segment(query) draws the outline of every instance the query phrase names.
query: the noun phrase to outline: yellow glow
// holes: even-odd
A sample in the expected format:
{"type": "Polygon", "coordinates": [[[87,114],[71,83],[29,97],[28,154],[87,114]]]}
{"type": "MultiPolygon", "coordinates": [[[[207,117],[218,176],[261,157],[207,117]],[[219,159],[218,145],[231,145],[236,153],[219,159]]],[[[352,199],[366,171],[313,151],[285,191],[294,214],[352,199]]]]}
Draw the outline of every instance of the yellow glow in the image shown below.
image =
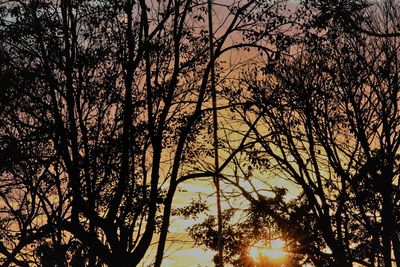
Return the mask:
{"type": "Polygon", "coordinates": [[[260,240],[259,242],[258,242],[249,249],[249,255],[255,260],[260,257],[267,257],[271,259],[277,259],[285,257],[288,254],[285,250],[285,243],[283,240],[279,239],[274,239],[276,240],[271,241],[271,245],[269,248],[265,248],[260,240]]]}

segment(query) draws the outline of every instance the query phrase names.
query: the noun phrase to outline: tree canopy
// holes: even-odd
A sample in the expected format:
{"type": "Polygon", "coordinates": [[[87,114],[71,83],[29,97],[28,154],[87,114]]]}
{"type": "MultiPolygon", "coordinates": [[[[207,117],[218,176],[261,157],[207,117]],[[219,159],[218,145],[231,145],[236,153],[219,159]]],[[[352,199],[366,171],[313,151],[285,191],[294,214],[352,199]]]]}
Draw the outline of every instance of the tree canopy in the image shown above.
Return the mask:
{"type": "Polygon", "coordinates": [[[399,167],[400,162],[399,55],[400,21],[398,0],[373,2],[350,0],[330,1],[316,0],[299,2],[250,0],[217,1],[181,0],[101,0],[19,1],[9,0],[0,3],[0,261],[3,266],[135,266],[141,264],[155,243],[152,265],[162,266],[172,216],[186,218],[203,213],[207,216],[205,221],[190,227],[188,233],[197,245],[225,253],[222,259],[215,257],[215,265],[254,266],[353,266],[400,266],[399,167]],[[222,184],[217,189],[227,206],[217,219],[208,202],[187,200],[187,207],[177,209],[173,203],[180,185],[203,177],[210,180],[214,177],[222,184]],[[285,240],[287,256],[285,262],[274,261],[267,257],[252,258],[248,249],[259,241],[269,245],[276,238],[285,240]],[[218,116],[218,123],[212,124],[212,115],[218,116]]]}

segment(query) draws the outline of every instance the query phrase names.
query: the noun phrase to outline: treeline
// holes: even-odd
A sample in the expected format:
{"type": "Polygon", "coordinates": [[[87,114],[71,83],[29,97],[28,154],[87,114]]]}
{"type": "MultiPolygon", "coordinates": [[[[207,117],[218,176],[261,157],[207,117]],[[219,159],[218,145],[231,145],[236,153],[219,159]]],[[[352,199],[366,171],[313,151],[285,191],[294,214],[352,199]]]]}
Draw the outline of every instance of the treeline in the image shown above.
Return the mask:
{"type": "MultiPolygon", "coordinates": [[[[218,176],[226,202],[236,198],[246,199],[246,207],[239,210],[233,205],[223,212],[222,240],[224,259],[215,258],[216,265],[254,266],[273,263],[256,263],[248,256],[246,248],[272,232],[287,241],[290,253],[289,266],[309,264],[316,266],[400,266],[399,166],[400,162],[399,55],[400,21],[398,1],[314,0],[296,2],[252,0],[213,1],[214,33],[209,35],[207,0],[94,0],[74,1],[8,0],[0,3],[0,263],[5,266],[136,266],[144,259],[153,243],[158,243],[153,265],[162,266],[171,216],[191,217],[208,210],[205,202],[188,202],[188,207],[175,209],[173,201],[181,183],[218,176]],[[211,165],[213,157],[211,86],[215,82],[218,100],[220,167],[215,171],[211,165]],[[267,185],[277,178],[285,181],[282,186],[267,185]],[[210,35],[215,55],[210,57],[210,35]],[[238,212],[245,215],[237,222],[238,212]]],[[[189,233],[198,244],[218,251],[217,219],[211,215],[207,220],[190,228],[189,233]]]]}

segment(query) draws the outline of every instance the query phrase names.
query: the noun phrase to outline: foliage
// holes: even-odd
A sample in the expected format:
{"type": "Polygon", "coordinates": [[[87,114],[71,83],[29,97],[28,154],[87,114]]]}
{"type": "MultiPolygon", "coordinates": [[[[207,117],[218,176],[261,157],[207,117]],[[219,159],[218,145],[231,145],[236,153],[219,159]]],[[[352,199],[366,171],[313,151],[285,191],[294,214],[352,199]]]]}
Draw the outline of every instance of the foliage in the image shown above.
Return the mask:
{"type": "MultiPolygon", "coordinates": [[[[169,0],[155,1],[68,0],[56,1],[10,1],[0,3],[0,77],[1,81],[0,132],[1,235],[0,260],[3,266],[32,264],[41,265],[70,265],[79,254],[87,266],[135,266],[143,259],[152,242],[158,242],[155,266],[161,266],[166,243],[174,195],[180,183],[193,178],[211,176],[207,169],[200,172],[195,164],[200,154],[209,155],[208,147],[201,143],[200,133],[206,132],[210,109],[206,109],[210,96],[209,80],[210,66],[208,51],[209,40],[205,22],[206,2],[194,0],[176,1],[169,0]],[[70,240],[78,241],[83,247],[69,249],[70,240]],[[61,255],[57,263],[51,258],[53,254],[61,255]]],[[[256,22],[249,12],[264,8],[261,2],[238,0],[225,7],[221,30],[214,36],[216,60],[227,51],[255,45],[256,41],[244,41],[238,46],[227,41],[234,34],[241,36],[255,25],[262,28],[262,23],[256,22]]],[[[218,83],[227,76],[216,61],[218,83]]]]}
{"type": "MultiPolygon", "coordinates": [[[[392,1],[371,5],[358,1],[305,1],[294,14],[304,15],[298,23],[293,25],[298,34],[289,33],[280,40],[288,40],[282,45],[276,44],[276,52],[266,55],[264,67],[250,69],[232,91],[227,94],[232,103],[243,102],[235,107],[238,117],[247,124],[257,144],[246,150],[248,170],[244,169],[243,158],[235,160],[234,172],[224,172],[224,178],[227,183],[239,189],[240,195],[248,200],[247,219],[252,214],[273,221],[278,232],[287,235],[287,239],[292,241],[294,250],[316,266],[351,266],[355,263],[367,266],[377,264],[392,266],[392,260],[399,265],[398,245],[399,234],[396,226],[398,221],[399,125],[398,55],[397,19],[393,15],[396,11],[397,1],[392,1]],[[280,193],[272,199],[263,192],[274,191],[268,183],[275,179],[284,179],[289,188],[299,191],[294,202],[281,201],[280,193]],[[264,176],[265,187],[244,185],[252,182],[258,176],[264,176]],[[253,203],[258,203],[256,210],[253,203]]],[[[248,232],[260,227],[255,223],[248,225],[248,232]]],[[[234,224],[226,226],[226,234],[232,226],[238,230],[234,224]]]]}
{"type": "MultiPolygon", "coordinates": [[[[192,179],[213,177],[216,170],[210,171],[212,152],[210,113],[210,74],[212,64],[216,69],[221,160],[219,173],[226,186],[222,193],[231,207],[223,213],[225,259],[214,258],[217,265],[224,261],[240,266],[270,265],[268,258],[258,263],[248,257],[247,248],[261,239],[267,241],[279,234],[290,244],[290,266],[312,263],[316,266],[392,265],[392,261],[400,266],[399,191],[400,136],[399,101],[399,3],[394,0],[376,2],[351,0],[329,1],[318,0],[302,1],[293,7],[285,1],[234,0],[230,5],[218,4],[215,11],[222,11],[214,36],[215,62],[210,62],[206,15],[208,2],[199,0],[121,1],[104,0],[18,1],[11,0],[0,2],[0,263],[5,266],[135,266],[141,262],[153,242],[158,242],[154,266],[161,266],[172,214],[191,219],[208,210],[207,202],[194,201],[184,208],[174,208],[173,201],[179,184],[192,179]],[[248,205],[240,208],[232,204],[235,196],[245,199],[248,205]],[[274,180],[284,181],[283,185],[272,185],[274,180]],[[263,180],[265,188],[255,181],[263,180]]],[[[211,217],[188,230],[196,243],[217,250],[216,217],[211,217]]]]}

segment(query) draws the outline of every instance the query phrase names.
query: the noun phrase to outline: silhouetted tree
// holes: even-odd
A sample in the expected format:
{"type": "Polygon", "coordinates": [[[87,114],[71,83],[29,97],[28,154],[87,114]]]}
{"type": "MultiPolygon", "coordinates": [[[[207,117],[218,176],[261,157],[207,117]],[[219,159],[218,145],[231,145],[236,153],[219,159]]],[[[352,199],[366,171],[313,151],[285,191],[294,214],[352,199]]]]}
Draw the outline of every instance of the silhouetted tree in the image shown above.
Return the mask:
{"type": "MultiPolygon", "coordinates": [[[[265,208],[283,230],[288,228],[305,236],[318,232],[315,239],[301,245],[307,248],[305,252],[311,254],[315,252],[323,254],[332,260],[323,259],[324,264],[339,266],[350,266],[355,262],[365,265],[372,265],[381,262],[386,266],[392,266],[392,251],[398,265],[398,234],[397,223],[399,156],[399,118],[398,57],[399,53],[397,37],[373,37],[362,32],[350,32],[332,23],[332,28],[325,28],[325,32],[307,31],[294,46],[292,55],[282,56],[278,59],[267,63],[263,78],[256,77],[248,86],[255,104],[249,111],[263,116],[262,123],[252,127],[262,147],[254,151],[259,166],[265,166],[269,169],[282,172],[281,176],[289,180],[301,188],[303,202],[299,201],[298,208],[302,208],[299,204],[303,203],[307,208],[297,220],[283,219],[291,217],[290,209],[283,207],[272,210],[265,202],[265,208]],[[307,228],[311,218],[313,228],[307,228]]],[[[381,9],[378,17],[394,23],[391,10],[381,9]]],[[[243,119],[252,125],[251,117],[243,115],[243,119]]],[[[314,264],[321,265],[314,254],[314,264]]]]}
{"type": "MultiPolygon", "coordinates": [[[[206,10],[206,2],[189,0],[135,1],[74,1],[70,0],[52,1],[11,1],[0,4],[1,100],[0,113],[1,233],[0,258],[3,266],[36,264],[56,266],[74,265],[103,266],[135,266],[142,260],[152,242],[156,240],[155,233],[159,233],[156,267],[161,265],[168,232],[172,202],[179,183],[197,177],[211,175],[207,173],[193,171],[200,145],[198,133],[205,130],[210,110],[206,105],[209,100],[209,79],[208,34],[203,16],[206,10]]],[[[254,0],[238,1],[220,7],[224,10],[221,28],[214,35],[214,59],[233,49],[257,46],[258,39],[244,42],[230,42],[230,35],[240,39],[241,33],[265,26],[259,18],[273,17],[271,12],[265,15],[262,11],[274,5],[254,0]]],[[[218,73],[216,79],[223,80],[218,73]]]]}
{"type": "MultiPolygon", "coordinates": [[[[398,202],[399,150],[400,143],[398,70],[399,43],[397,35],[397,1],[386,1],[369,6],[357,1],[307,1],[310,5],[301,6],[297,12],[309,11],[296,26],[298,31],[275,38],[276,51],[267,57],[265,67],[248,72],[237,87],[238,91],[230,93],[231,101],[246,103],[235,107],[237,113],[253,132],[258,144],[247,151],[248,162],[235,161],[238,172],[224,177],[227,183],[233,184],[250,203],[247,213],[274,221],[278,232],[284,233],[296,252],[303,255],[316,266],[351,266],[356,263],[367,266],[399,264],[398,202]],[[264,190],[277,191],[273,188],[248,187],[257,172],[251,170],[261,170],[267,176],[285,180],[289,190],[298,191],[293,201],[286,200],[286,194],[274,193],[274,197],[264,194],[264,190]],[[343,12],[357,17],[357,23],[362,23],[364,29],[343,23],[343,12]],[[332,13],[332,8],[323,9],[327,6],[344,9],[332,13]]],[[[193,236],[207,244],[210,236],[193,236]]],[[[259,228],[259,224],[255,223],[248,227],[259,228]]],[[[231,225],[237,232],[240,225],[231,225]]]]}
{"type": "MultiPolygon", "coordinates": [[[[265,208],[262,204],[267,204],[271,209],[275,207],[276,199],[272,198],[264,198],[266,203],[257,202],[252,198],[247,198],[249,194],[245,189],[244,191],[245,197],[253,202],[245,214],[240,215],[242,219],[235,223],[232,223],[233,217],[241,212],[234,209],[225,210],[223,215],[224,229],[224,245],[226,262],[236,266],[301,266],[309,261],[294,247],[295,242],[291,243],[291,236],[284,233],[279,237],[281,232],[273,218],[271,218],[265,208]],[[250,248],[261,240],[267,243],[277,238],[282,238],[288,241],[291,247],[287,255],[279,259],[270,259],[264,255],[255,260],[249,253],[250,248]]],[[[197,245],[204,245],[208,248],[214,250],[218,249],[217,244],[218,234],[215,216],[210,215],[206,220],[189,228],[189,233],[197,245]]],[[[293,203],[286,206],[294,206],[293,203]]]]}

